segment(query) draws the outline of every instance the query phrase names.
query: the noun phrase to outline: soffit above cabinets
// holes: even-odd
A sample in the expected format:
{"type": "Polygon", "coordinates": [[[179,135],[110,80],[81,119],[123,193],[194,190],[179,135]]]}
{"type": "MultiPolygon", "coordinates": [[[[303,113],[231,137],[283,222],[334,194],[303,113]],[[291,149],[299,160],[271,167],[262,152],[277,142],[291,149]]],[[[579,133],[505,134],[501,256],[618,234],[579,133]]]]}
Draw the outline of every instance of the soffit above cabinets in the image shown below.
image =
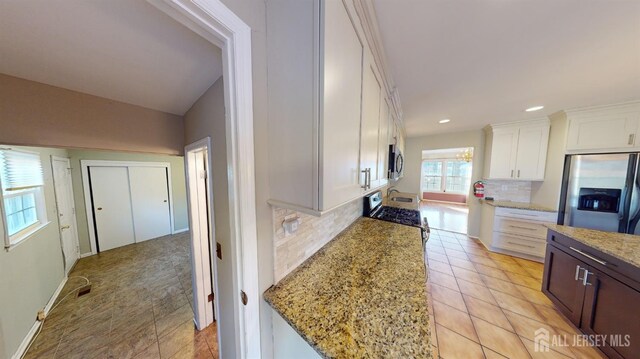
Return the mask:
{"type": "Polygon", "coordinates": [[[0,72],[13,76],[174,114],[183,115],[202,94],[223,74],[220,49],[166,15],[145,1],[124,1],[76,0],[54,1],[25,0],[21,1],[5,1],[0,4],[0,72]]]}

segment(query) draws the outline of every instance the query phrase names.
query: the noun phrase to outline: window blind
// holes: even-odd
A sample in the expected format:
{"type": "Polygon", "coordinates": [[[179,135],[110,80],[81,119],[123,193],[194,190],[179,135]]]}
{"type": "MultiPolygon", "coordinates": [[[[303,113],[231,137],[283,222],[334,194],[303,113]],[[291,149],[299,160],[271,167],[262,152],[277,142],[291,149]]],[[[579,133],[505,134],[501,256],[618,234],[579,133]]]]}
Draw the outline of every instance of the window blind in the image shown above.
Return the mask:
{"type": "Polygon", "coordinates": [[[44,182],[43,175],[43,170],[39,154],[36,153],[2,149],[0,152],[0,180],[2,184],[2,191],[6,192],[43,186],[44,182]]]}

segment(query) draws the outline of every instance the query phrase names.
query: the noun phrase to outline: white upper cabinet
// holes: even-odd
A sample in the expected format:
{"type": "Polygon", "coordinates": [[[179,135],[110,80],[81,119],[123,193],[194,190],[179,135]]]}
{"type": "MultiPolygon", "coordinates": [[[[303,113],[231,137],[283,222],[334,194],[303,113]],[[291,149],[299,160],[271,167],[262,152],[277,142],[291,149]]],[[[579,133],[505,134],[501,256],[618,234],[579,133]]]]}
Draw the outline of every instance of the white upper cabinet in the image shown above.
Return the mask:
{"type": "Polygon", "coordinates": [[[491,125],[487,137],[488,161],[485,170],[485,176],[490,179],[524,180],[533,181],[540,181],[544,179],[550,125],[548,119],[497,125],[491,125]]]}
{"type": "Polygon", "coordinates": [[[365,190],[379,186],[381,179],[381,170],[378,166],[380,130],[381,106],[382,88],[376,72],[375,65],[372,60],[372,55],[366,52],[362,84],[362,122],[360,145],[361,182],[362,186],[365,190]]]}
{"type": "Polygon", "coordinates": [[[266,2],[267,8],[268,109],[269,173],[270,203],[279,207],[289,208],[317,215],[361,197],[364,193],[386,184],[386,154],[388,147],[388,113],[391,107],[384,105],[387,92],[352,2],[308,0],[270,0],[266,2]]]}
{"type": "Polygon", "coordinates": [[[640,141],[638,137],[640,133],[640,103],[629,103],[625,104],[566,111],[569,124],[566,152],[575,153],[611,152],[636,150],[640,149],[640,141]]]}
{"type": "Polygon", "coordinates": [[[389,145],[391,142],[390,133],[393,122],[391,115],[390,107],[388,99],[384,98],[382,100],[380,123],[379,137],[378,146],[379,144],[378,153],[378,172],[380,176],[379,183],[380,187],[388,183],[388,169],[389,145]]]}
{"type": "MultiPolygon", "coordinates": [[[[322,136],[320,143],[322,144],[322,195],[319,209],[331,209],[362,194],[359,178],[359,161],[360,145],[357,140],[361,135],[361,99],[365,94],[363,90],[363,44],[346,9],[341,1],[325,1],[324,6],[324,49],[323,68],[323,111],[321,120],[322,136]]],[[[375,163],[377,146],[379,106],[378,101],[365,108],[363,99],[362,111],[367,113],[366,121],[362,119],[363,125],[374,121],[372,128],[366,128],[362,135],[366,140],[373,136],[374,155],[371,160],[375,163]]],[[[378,93],[373,95],[379,99],[380,88],[376,81],[378,93]]]]}

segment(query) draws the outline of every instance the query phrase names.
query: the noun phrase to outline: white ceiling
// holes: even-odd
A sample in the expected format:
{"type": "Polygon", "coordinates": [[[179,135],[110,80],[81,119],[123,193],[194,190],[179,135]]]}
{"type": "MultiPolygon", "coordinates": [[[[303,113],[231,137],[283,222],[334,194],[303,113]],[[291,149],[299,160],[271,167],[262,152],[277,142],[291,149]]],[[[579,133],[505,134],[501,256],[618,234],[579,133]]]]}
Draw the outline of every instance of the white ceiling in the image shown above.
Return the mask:
{"type": "Polygon", "coordinates": [[[373,0],[388,61],[399,92],[408,137],[481,128],[488,124],[542,117],[563,109],[628,101],[640,98],[640,0],[635,0],[415,0],[373,0]],[[536,105],[545,105],[542,111],[526,113],[524,109],[536,105]],[[452,120],[447,124],[437,124],[444,117],[452,120]]]}
{"type": "Polygon", "coordinates": [[[179,115],[184,114],[191,106],[222,74],[221,50],[143,0],[12,0],[0,2],[0,72],[18,77],[179,115]]]}

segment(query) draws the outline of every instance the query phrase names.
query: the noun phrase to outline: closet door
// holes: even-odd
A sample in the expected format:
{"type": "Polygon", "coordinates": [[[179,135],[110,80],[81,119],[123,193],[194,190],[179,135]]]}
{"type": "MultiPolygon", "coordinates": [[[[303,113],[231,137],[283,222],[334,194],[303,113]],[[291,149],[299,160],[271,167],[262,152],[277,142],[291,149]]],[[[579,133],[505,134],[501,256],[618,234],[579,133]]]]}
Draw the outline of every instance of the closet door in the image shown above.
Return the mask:
{"type": "Polygon", "coordinates": [[[131,198],[129,190],[129,183],[127,167],[89,167],[92,195],[98,246],[100,252],[134,243],[135,241],[131,202],[131,198]]]}
{"type": "Polygon", "coordinates": [[[165,167],[129,167],[129,176],[131,195],[131,199],[136,242],[140,242],[151,239],[171,234],[169,198],[168,188],[167,171],[165,167]]]}

